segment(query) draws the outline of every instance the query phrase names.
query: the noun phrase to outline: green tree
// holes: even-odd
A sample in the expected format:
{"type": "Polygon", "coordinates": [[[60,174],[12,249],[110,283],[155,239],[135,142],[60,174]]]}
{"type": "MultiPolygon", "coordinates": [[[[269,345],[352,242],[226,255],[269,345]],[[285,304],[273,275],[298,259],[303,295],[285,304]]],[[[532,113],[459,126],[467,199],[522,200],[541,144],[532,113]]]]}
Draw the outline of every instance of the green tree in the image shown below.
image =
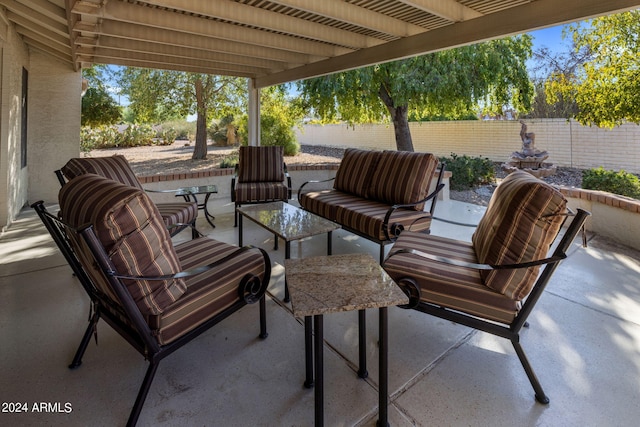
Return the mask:
{"type": "Polygon", "coordinates": [[[105,68],[102,66],[96,66],[82,70],[83,79],[86,81],[87,88],[82,97],[81,114],[81,122],[82,126],[90,126],[95,127],[103,125],[108,125],[115,124],[121,121],[122,115],[121,109],[109,93],[107,87],[104,83],[105,79],[105,68]]]}
{"type": "Polygon", "coordinates": [[[325,121],[343,120],[352,123],[377,122],[389,117],[394,127],[397,150],[414,151],[407,117],[462,117],[480,109],[484,112],[501,114],[504,107],[508,105],[520,111],[529,110],[533,90],[527,74],[525,62],[531,55],[531,36],[522,35],[449,50],[302,81],[298,85],[304,105],[325,121]]]}
{"type": "Polygon", "coordinates": [[[232,114],[238,114],[246,103],[246,79],[233,77],[139,68],[124,67],[119,74],[118,81],[123,93],[128,96],[130,103],[129,107],[137,121],[155,123],[185,117],[190,114],[196,114],[196,131],[194,152],[191,159],[207,159],[207,123],[216,116],[221,117],[232,114]]]}
{"type": "Polygon", "coordinates": [[[555,73],[546,86],[547,97],[553,102],[561,97],[575,99],[579,110],[574,117],[582,124],[611,128],[625,121],[640,123],[640,38],[640,10],[607,16],[570,26],[576,50],[585,49],[591,57],[573,74],[555,73]]]}
{"type": "MultiPolygon", "coordinates": [[[[287,95],[287,86],[283,85],[273,86],[261,90],[260,144],[267,146],[279,145],[284,147],[284,154],[287,156],[294,156],[299,152],[300,146],[295,136],[293,128],[300,123],[303,116],[303,111],[298,101],[289,99],[287,95]]],[[[246,114],[239,124],[238,135],[244,145],[248,144],[248,133],[247,135],[248,122],[246,114]]]]}

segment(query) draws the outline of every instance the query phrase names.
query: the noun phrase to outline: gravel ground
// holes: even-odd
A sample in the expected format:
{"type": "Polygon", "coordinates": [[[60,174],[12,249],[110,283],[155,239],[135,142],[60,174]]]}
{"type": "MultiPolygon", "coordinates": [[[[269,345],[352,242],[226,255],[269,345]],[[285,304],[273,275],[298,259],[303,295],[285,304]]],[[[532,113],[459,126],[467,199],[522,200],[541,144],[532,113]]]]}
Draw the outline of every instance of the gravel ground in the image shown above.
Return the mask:
{"type": "MultiPolygon", "coordinates": [[[[486,206],[490,200],[491,196],[497,185],[507,174],[502,169],[500,163],[494,163],[494,169],[496,180],[495,184],[479,186],[478,188],[464,191],[450,191],[450,198],[454,200],[486,206]]],[[[582,169],[570,168],[564,168],[558,167],[556,174],[542,179],[554,186],[562,186],[580,188],[582,184],[582,169]]]]}
{"type": "MultiPolygon", "coordinates": [[[[207,160],[192,160],[193,146],[186,141],[178,141],[172,145],[164,146],[122,148],[99,150],[93,150],[88,155],[92,157],[101,157],[122,154],[127,158],[135,173],[142,176],[190,171],[191,172],[218,167],[221,160],[238,149],[231,147],[221,147],[209,146],[207,160]]],[[[345,149],[335,147],[313,146],[302,145],[300,154],[292,157],[285,157],[285,162],[289,165],[308,164],[339,163],[345,149]]],[[[450,199],[486,206],[496,185],[492,184],[465,191],[450,191],[450,199]]],[[[553,185],[575,187],[580,188],[582,180],[582,170],[573,168],[558,168],[556,174],[543,179],[553,185]]],[[[498,183],[506,175],[499,163],[495,163],[495,174],[498,183]]]]}

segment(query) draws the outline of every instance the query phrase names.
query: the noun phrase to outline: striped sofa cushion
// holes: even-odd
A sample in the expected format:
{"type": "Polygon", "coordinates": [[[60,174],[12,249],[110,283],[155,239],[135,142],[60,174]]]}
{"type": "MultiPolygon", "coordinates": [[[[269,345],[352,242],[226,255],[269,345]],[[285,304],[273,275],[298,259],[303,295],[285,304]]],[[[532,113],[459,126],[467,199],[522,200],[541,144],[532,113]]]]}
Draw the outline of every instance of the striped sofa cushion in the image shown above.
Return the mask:
{"type": "Polygon", "coordinates": [[[349,148],[345,151],[334,180],[334,189],[362,197],[367,197],[367,190],[381,154],[382,152],[349,148]]]}
{"type": "Polygon", "coordinates": [[[88,173],[96,174],[139,189],[143,189],[125,157],[121,155],[116,155],[109,157],[87,158],[72,158],[60,169],[67,179],[70,180],[77,176],[88,173]]]}
{"type": "MultiPolygon", "coordinates": [[[[368,198],[391,204],[407,204],[417,202],[427,196],[431,180],[438,164],[438,160],[433,154],[401,151],[391,151],[385,150],[382,154],[372,177],[368,193],[368,198]]],[[[424,203],[414,207],[415,210],[424,210],[424,203]]]]}
{"type": "Polygon", "coordinates": [[[282,182],[284,179],[284,171],[283,150],[283,146],[241,146],[239,151],[238,178],[238,183],[253,182],[282,182]]]}
{"type": "Polygon", "coordinates": [[[289,199],[287,186],[282,182],[247,182],[245,183],[237,183],[235,189],[235,202],[240,203],[262,202],[269,201],[286,201],[289,199]]]}
{"type": "Polygon", "coordinates": [[[429,303],[504,323],[511,323],[520,309],[520,303],[484,285],[477,269],[465,268],[426,259],[417,255],[405,253],[391,256],[395,251],[402,249],[413,249],[434,255],[476,264],[477,260],[471,243],[420,233],[404,231],[394,244],[389,256],[383,265],[388,274],[397,282],[404,278],[413,278],[421,289],[421,302],[429,303]]]}
{"type": "Polygon", "coordinates": [[[306,210],[329,220],[335,221],[336,215],[336,210],[345,197],[344,193],[334,190],[320,190],[322,191],[305,192],[298,193],[298,200],[301,207],[306,210]]]}
{"type": "MultiPolygon", "coordinates": [[[[142,190],[93,174],[83,174],[69,181],[59,192],[59,201],[63,220],[69,224],[77,227],[92,224],[96,234],[119,274],[138,276],[156,276],[180,272],[180,264],[172,244],[171,239],[156,207],[142,190]]],[[[149,315],[162,313],[165,308],[180,298],[186,290],[185,282],[179,278],[165,281],[123,280],[141,312],[149,315]]]]}
{"type": "MultiPolygon", "coordinates": [[[[338,199],[334,199],[335,207],[335,221],[345,227],[353,229],[370,237],[379,241],[386,241],[395,237],[392,233],[392,230],[388,230],[389,238],[385,234],[383,228],[385,217],[391,206],[375,201],[356,198],[343,193],[343,197],[338,199]]],[[[413,231],[424,231],[429,230],[431,223],[431,217],[428,212],[412,210],[413,209],[398,209],[393,212],[388,221],[389,228],[394,224],[402,225],[406,229],[410,229],[413,231]]]]}
{"type": "MultiPolygon", "coordinates": [[[[185,279],[187,288],[185,294],[176,302],[166,308],[162,314],[154,316],[148,316],[147,320],[150,327],[161,345],[167,344],[233,305],[239,302],[238,286],[242,278],[249,273],[254,274],[262,279],[264,275],[264,261],[260,253],[256,248],[242,253],[216,268],[194,276],[190,276],[185,279]]],[[[184,270],[208,264],[214,262],[238,249],[238,247],[206,238],[201,238],[188,241],[174,247],[184,270]]]]}
{"type": "MultiPolygon", "coordinates": [[[[546,183],[526,172],[518,170],[507,176],[495,190],[487,209],[472,238],[473,245],[479,262],[489,264],[511,264],[541,259],[546,256],[562,225],[567,201],[561,193],[546,183]]],[[[526,269],[500,270],[483,271],[481,275],[484,282],[487,286],[515,300],[520,300],[528,295],[538,274],[540,266],[526,269]]]]}

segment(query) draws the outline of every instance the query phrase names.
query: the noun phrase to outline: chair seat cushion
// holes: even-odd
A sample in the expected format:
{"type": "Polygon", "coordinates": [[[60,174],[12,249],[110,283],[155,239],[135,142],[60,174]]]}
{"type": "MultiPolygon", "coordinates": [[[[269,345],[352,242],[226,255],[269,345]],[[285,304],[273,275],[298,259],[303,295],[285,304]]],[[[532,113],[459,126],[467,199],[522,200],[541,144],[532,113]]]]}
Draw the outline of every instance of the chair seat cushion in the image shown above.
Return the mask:
{"type": "Polygon", "coordinates": [[[347,197],[344,192],[333,190],[319,190],[321,191],[303,192],[298,193],[298,199],[299,203],[303,209],[335,222],[337,208],[343,200],[347,197]]]}
{"type": "MultiPolygon", "coordinates": [[[[231,306],[239,302],[238,286],[242,278],[247,274],[254,274],[262,279],[264,275],[264,260],[257,248],[242,253],[216,268],[194,276],[189,276],[185,278],[187,290],[179,300],[165,309],[162,314],[146,318],[160,344],[167,344],[220,313],[231,306]]],[[[206,265],[216,261],[238,250],[238,247],[207,238],[199,238],[177,245],[175,249],[183,270],[206,265]]]]}
{"type": "MultiPolygon", "coordinates": [[[[410,278],[416,281],[421,291],[421,302],[433,304],[502,323],[511,323],[517,314],[520,307],[519,303],[484,285],[478,269],[466,268],[431,260],[412,254],[404,253],[388,257],[383,266],[389,275],[398,283],[404,278],[410,278]]],[[[408,231],[403,231],[391,249],[390,255],[401,249],[413,249],[430,254],[471,263],[478,263],[471,243],[430,235],[408,231]]]]}
{"type": "Polygon", "coordinates": [[[197,219],[198,213],[198,208],[196,203],[192,202],[167,202],[163,203],[157,203],[156,206],[164,222],[167,227],[177,224],[191,224],[197,219]]]}
{"type": "Polygon", "coordinates": [[[242,183],[240,182],[236,184],[235,190],[235,199],[236,203],[247,203],[273,201],[288,201],[288,187],[282,182],[250,182],[242,183]]]}
{"type": "Polygon", "coordinates": [[[363,234],[379,241],[385,241],[396,238],[391,227],[395,225],[400,225],[403,229],[407,229],[411,228],[412,231],[424,231],[429,230],[431,223],[431,215],[429,212],[417,211],[410,209],[395,209],[388,220],[387,227],[388,237],[385,233],[383,227],[386,216],[390,208],[389,205],[379,202],[351,197],[345,197],[336,208],[336,217],[335,221],[344,227],[353,229],[363,234]]]}
{"type": "MultiPolygon", "coordinates": [[[[383,228],[385,217],[391,206],[387,204],[361,198],[337,190],[325,190],[315,192],[303,193],[299,195],[299,203],[304,209],[340,224],[344,227],[354,230],[378,241],[387,241],[383,228]]],[[[402,225],[406,229],[411,228],[412,231],[425,231],[430,228],[431,216],[429,212],[417,211],[410,209],[396,209],[389,219],[388,226],[390,227],[394,224],[402,225]]],[[[390,237],[394,237],[389,229],[390,237]]]]}
{"type": "MultiPolygon", "coordinates": [[[[495,190],[486,211],[478,225],[472,239],[479,263],[495,265],[520,263],[545,258],[566,216],[566,199],[559,191],[548,184],[526,172],[518,170],[508,175],[495,190]]],[[[524,269],[497,270],[483,271],[481,275],[484,283],[490,288],[515,300],[520,300],[528,295],[538,275],[540,266],[524,269]]]]}
{"type": "MultiPolygon", "coordinates": [[[[75,227],[92,225],[98,238],[119,274],[133,276],[149,276],[172,275],[180,271],[180,264],[165,225],[157,209],[144,191],[94,174],[83,174],[73,179],[63,186],[59,193],[60,207],[63,221],[75,227]]],[[[122,280],[142,314],[161,314],[165,308],[179,299],[186,290],[186,284],[181,278],[167,280],[122,280]]]]}

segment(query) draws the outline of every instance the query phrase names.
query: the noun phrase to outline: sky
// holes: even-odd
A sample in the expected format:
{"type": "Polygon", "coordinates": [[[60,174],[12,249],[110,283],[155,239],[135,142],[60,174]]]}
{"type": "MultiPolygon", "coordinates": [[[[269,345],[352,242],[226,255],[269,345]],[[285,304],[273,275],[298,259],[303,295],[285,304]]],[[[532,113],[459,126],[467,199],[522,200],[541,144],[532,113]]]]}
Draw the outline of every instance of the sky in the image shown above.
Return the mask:
{"type": "Polygon", "coordinates": [[[562,24],[561,26],[557,26],[535,31],[527,33],[533,37],[534,49],[538,49],[545,46],[551,49],[553,49],[562,45],[567,45],[568,41],[562,39],[562,31],[564,27],[562,24]]]}

